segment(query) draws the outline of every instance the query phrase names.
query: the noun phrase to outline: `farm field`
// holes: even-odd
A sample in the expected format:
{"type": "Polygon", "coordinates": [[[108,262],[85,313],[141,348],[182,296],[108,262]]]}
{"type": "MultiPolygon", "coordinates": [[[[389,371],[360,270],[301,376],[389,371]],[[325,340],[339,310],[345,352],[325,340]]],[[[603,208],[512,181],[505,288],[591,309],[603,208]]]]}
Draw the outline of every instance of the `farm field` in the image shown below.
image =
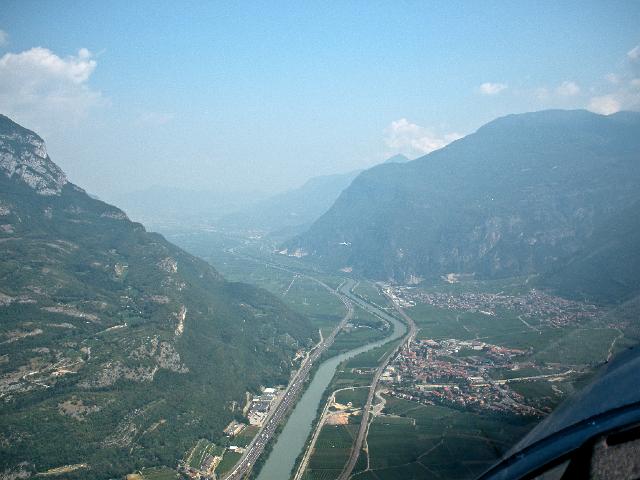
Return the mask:
{"type": "Polygon", "coordinates": [[[175,480],[179,478],[179,474],[174,470],[167,468],[157,467],[159,468],[150,468],[144,469],[140,472],[141,480],[175,480]]]}
{"type": "Polygon", "coordinates": [[[336,393],[335,398],[336,402],[345,405],[351,402],[354,408],[362,408],[365,404],[368,393],[368,388],[357,388],[350,390],[343,390],[336,393]]]}
{"type": "Polygon", "coordinates": [[[259,431],[259,427],[252,425],[248,425],[250,426],[245,427],[239,435],[232,440],[232,443],[237,446],[244,447],[249,444],[258,432],[259,431]]]}
{"type": "MultiPolygon", "coordinates": [[[[271,254],[250,245],[245,245],[246,239],[240,240],[214,232],[192,232],[188,235],[170,235],[169,238],[188,251],[203,258],[210,263],[229,280],[249,283],[267,290],[278,297],[291,308],[309,317],[317,328],[322,330],[323,334],[327,336],[344,314],[344,306],[339,299],[313,280],[270,265],[274,259],[279,265],[286,265],[297,271],[306,271],[306,267],[295,259],[278,255],[275,259],[270,258],[271,254]],[[249,253],[249,257],[244,253],[236,253],[236,250],[249,253]]],[[[313,276],[324,282],[331,288],[335,288],[343,281],[342,277],[314,272],[313,276]]]]}
{"type": "MultiPolygon", "coordinates": [[[[333,345],[328,350],[326,354],[332,356],[353,349],[357,347],[383,338],[389,334],[389,330],[379,330],[374,328],[370,328],[366,326],[360,326],[348,332],[342,331],[336,337],[333,345]]],[[[354,318],[353,323],[358,322],[358,318],[354,318]]]]}
{"type": "MultiPolygon", "coordinates": [[[[348,425],[325,425],[321,432],[312,455],[309,465],[304,475],[303,480],[331,480],[337,478],[348,459],[351,446],[359,427],[360,416],[350,417],[348,425]]],[[[373,377],[373,371],[388,352],[398,344],[394,341],[358,355],[342,363],[336,371],[327,392],[332,392],[339,388],[362,387],[351,390],[343,390],[336,393],[336,402],[347,405],[350,401],[355,408],[361,408],[365,403],[373,377]]]]}
{"type": "MultiPolygon", "coordinates": [[[[454,478],[461,479],[474,478],[486,468],[537,423],[538,419],[514,416],[510,418],[461,411],[444,407],[430,406],[386,396],[386,404],[383,416],[376,417],[371,426],[368,438],[370,469],[353,476],[357,480],[404,478],[422,479],[433,478],[454,478]]],[[[366,461],[359,464],[366,465],[366,461]]]]}
{"type": "Polygon", "coordinates": [[[344,466],[348,458],[351,446],[357,432],[358,425],[325,425],[322,430],[316,444],[316,448],[304,476],[304,480],[328,480],[337,478],[344,466]]]}
{"type": "Polygon", "coordinates": [[[363,280],[359,282],[354,289],[354,293],[362,297],[369,302],[382,306],[387,305],[387,299],[377,287],[372,282],[363,280]]]}
{"type": "Polygon", "coordinates": [[[383,360],[385,356],[397,346],[400,340],[396,340],[388,343],[376,348],[363,353],[355,357],[349,361],[348,366],[350,368],[375,368],[383,360]]]}
{"type": "Polygon", "coordinates": [[[236,452],[226,451],[222,460],[216,469],[216,473],[220,476],[224,475],[234,467],[236,463],[240,458],[241,454],[236,452]]]}
{"type": "Polygon", "coordinates": [[[214,444],[204,439],[200,439],[190,452],[188,454],[185,461],[186,465],[195,469],[201,469],[203,462],[209,455],[214,456],[221,454],[222,449],[214,444]]]}

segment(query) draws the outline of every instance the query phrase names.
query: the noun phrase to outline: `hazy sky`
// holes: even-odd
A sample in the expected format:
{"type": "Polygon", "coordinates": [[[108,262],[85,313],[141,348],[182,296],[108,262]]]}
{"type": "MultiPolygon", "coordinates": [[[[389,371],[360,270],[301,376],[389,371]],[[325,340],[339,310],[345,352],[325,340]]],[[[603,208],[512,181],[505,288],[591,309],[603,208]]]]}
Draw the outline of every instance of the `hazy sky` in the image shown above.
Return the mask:
{"type": "Polygon", "coordinates": [[[466,2],[339,1],[333,2],[197,2],[85,1],[39,2],[3,0],[0,10],[0,111],[45,137],[52,157],[76,183],[103,197],[156,184],[192,188],[281,190],[319,174],[343,172],[372,165],[398,151],[416,157],[478,128],[481,124],[504,114],[550,108],[586,108],[603,113],[640,107],[640,1],[466,2]]]}

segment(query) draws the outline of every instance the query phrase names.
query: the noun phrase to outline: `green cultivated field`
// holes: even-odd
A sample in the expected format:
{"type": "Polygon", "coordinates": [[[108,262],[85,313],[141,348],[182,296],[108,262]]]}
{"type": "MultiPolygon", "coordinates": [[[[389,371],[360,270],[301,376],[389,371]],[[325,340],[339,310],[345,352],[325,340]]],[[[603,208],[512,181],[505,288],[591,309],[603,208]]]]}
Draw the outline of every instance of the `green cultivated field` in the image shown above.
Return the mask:
{"type": "Polygon", "coordinates": [[[358,388],[351,390],[344,390],[336,393],[335,398],[337,402],[345,405],[351,402],[354,408],[362,408],[365,404],[369,389],[365,388],[358,388]]]}
{"type": "Polygon", "coordinates": [[[216,469],[216,473],[219,477],[225,474],[233,468],[242,455],[239,453],[228,451],[224,455],[223,459],[220,463],[216,469]]]}
{"type": "Polygon", "coordinates": [[[322,329],[323,335],[327,336],[345,314],[345,307],[341,300],[318,283],[304,277],[297,277],[288,292],[283,297],[282,293],[287,289],[291,282],[293,276],[289,275],[287,283],[284,288],[280,293],[279,297],[293,309],[309,317],[312,320],[314,327],[322,329]]]}
{"type": "Polygon", "coordinates": [[[254,437],[258,433],[259,429],[257,426],[250,425],[245,427],[239,435],[233,439],[232,443],[237,446],[244,447],[249,444],[254,437]]]}
{"type": "Polygon", "coordinates": [[[595,365],[600,364],[606,360],[611,345],[615,338],[620,335],[619,331],[609,328],[582,328],[578,329],[565,330],[565,334],[541,349],[534,354],[534,358],[542,362],[555,363],[562,363],[566,365],[587,364],[595,365]]]}
{"type": "Polygon", "coordinates": [[[344,364],[340,364],[329,388],[330,391],[340,388],[355,386],[361,386],[370,385],[374,374],[366,373],[360,374],[351,371],[351,368],[344,367],[344,364]]]}
{"type": "MultiPolygon", "coordinates": [[[[275,295],[296,311],[309,316],[316,328],[322,329],[324,335],[328,335],[335,325],[344,315],[344,306],[337,296],[332,294],[316,282],[282,269],[273,267],[270,263],[277,263],[293,270],[305,272],[307,267],[298,260],[280,255],[272,255],[271,250],[265,251],[261,250],[258,245],[244,245],[245,239],[239,239],[216,232],[192,232],[188,235],[172,235],[168,237],[190,252],[203,258],[213,265],[228,279],[252,284],[265,289],[275,295]]],[[[335,288],[343,281],[342,277],[312,272],[314,277],[324,282],[331,288],[335,288]]]]}
{"type": "Polygon", "coordinates": [[[484,314],[444,309],[424,304],[419,304],[407,310],[408,314],[413,318],[420,330],[417,338],[429,338],[437,340],[442,339],[455,338],[463,340],[480,339],[487,342],[501,344],[500,339],[515,337],[532,332],[538,334],[527,328],[512,312],[504,311],[498,311],[496,316],[489,316],[484,314]]]}
{"type": "Polygon", "coordinates": [[[387,299],[378,289],[372,282],[362,280],[358,283],[353,292],[361,296],[366,300],[370,302],[378,305],[383,306],[387,304],[387,299]]]}
{"type": "Polygon", "coordinates": [[[140,473],[143,480],[175,480],[179,478],[179,474],[174,470],[166,468],[158,467],[160,468],[153,468],[143,469],[140,473]]]}
{"type": "Polygon", "coordinates": [[[191,468],[200,469],[202,464],[208,455],[214,456],[222,454],[222,449],[214,444],[204,439],[200,439],[188,455],[185,463],[191,468]]]}
{"type": "Polygon", "coordinates": [[[395,416],[377,417],[372,424],[368,438],[371,470],[357,474],[354,478],[360,480],[401,478],[406,479],[449,478],[464,479],[476,477],[535,424],[537,419],[512,416],[498,416],[485,413],[478,414],[441,407],[422,405],[388,396],[384,413],[395,416]]]}
{"type": "Polygon", "coordinates": [[[372,368],[377,366],[384,358],[391,351],[397,346],[400,340],[396,340],[383,345],[374,349],[364,352],[350,360],[348,364],[349,368],[372,368]]]}
{"type": "Polygon", "coordinates": [[[335,479],[339,475],[348,459],[351,446],[357,433],[358,425],[325,425],[322,430],[316,444],[316,448],[303,478],[306,480],[324,480],[335,479]]]}
{"type": "Polygon", "coordinates": [[[389,335],[390,331],[387,324],[371,313],[354,304],[354,312],[350,323],[359,326],[351,331],[341,331],[337,336],[333,344],[328,351],[328,355],[335,355],[353,349],[357,347],[383,338],[389,335]]]}
{"type": "Polygon", "coordinates": [[[353,322],[379,329],[385,329],[387,324],[382,320],[367,311],[356,305],[354,305],[354,313],[353,322]]]}
{"type": "MultiPolygon", "coordinates": [[[[355,471],[359,480],[443,478],[463,479],[473,478],[540,420],[506,415],[466,412],[445,407],[427,406],[388,397],[384,416],[374,419],[368,438],[371,470],[366,471],[366,456],[360,455],[355,471]]],[[[524,350],[525,354],[515,360],[524,364],[519,370],[501,369],[490,372],[492,377],[508,379],[561,373],[571,368],[582,372],[604,361],[611,350],[615,353],[630,343],[618,330],[600,322],[558,328],[547,325],[534,318],[527,318],[530,328],[520,320],[516,312],[497,306],[495,317],[476,312],[444,309],[422,304],[406,309],[419,328],[418,338],[478,340],[497,345],[524,350]]],[[[273,292],[293,309],[310,317],[314,326],[327,335],[344,314],[344,306],[337,297],[311,280],[224,252],[219,248],[212,262],[229,278],[252,283],[273,292]]],[[[338,476],[347,457],[350,444],[349,432],[358,425],[324,427],[305,476],[307,480],[329,480],[338,476]]],[[[544,379],[513,382],[508,387],[524,396],[526,403],[541,409],[550,410],[589,379],[585,373],[574,373],[565,380],[550,382],[544,379]]],[[[393,342],[360,355],[340,365],[328,390],[352,386],[368,386],[373,373],[357,374],[354,368],[373,369],[398,343],[393,342]]],[[[384,336],[377,328],[381,320],[356,307],[352,323],[372,326],[340,334],[328,353],[333,355],[384,336]]],[[[426,291],[451,293],[476,292],[500,292],[513,295],[524,294],[528,289],[521,277],[511,280],[467,282],[426,287],[426,291]]],[[[360,281],[353,292],[369,301],[388,308],[388,302],[372,282],[360,281]]],[[[336,394],[337,402],[361,406],[366,398],[367,388],[352,390],[336,394]]],[[[335,288],[343,280],[337,276],[313,274],[335,288]]],[[[479,352],[464,349],[453,356],[465,361],[479,352]]],[[[305,268],[298,259],[274,258],[274,260],[305,268]]]]}

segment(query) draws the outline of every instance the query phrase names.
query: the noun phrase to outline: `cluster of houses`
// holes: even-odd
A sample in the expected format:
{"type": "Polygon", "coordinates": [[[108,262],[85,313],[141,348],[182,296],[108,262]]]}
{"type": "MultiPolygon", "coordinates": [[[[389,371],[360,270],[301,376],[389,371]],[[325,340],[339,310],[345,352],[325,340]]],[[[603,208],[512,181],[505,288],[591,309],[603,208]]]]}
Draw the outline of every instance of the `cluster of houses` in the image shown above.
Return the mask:
{"type": "MultiPolygon", "coordinates": [[[[217,480],[216,469],[227,451],[241,454],[245,451],[244,447],[233,445],[233,439],[240,435],[248,425],[240,421],[234,419],[222,430],[227,437],[227,441],[231,444],[227,447],[218,446],[204,439],[199,440],[193,448],[185,455],[185,459],[180,462],[178,468],[179,472],[193,480],[217,480]]],[[[258,427],[262,426],[271,408],[282,393],[282,389],[266,387],[262,389],[261,394],[248,399],[248,403],[243,412],[248,418],[249,424],[258,427]]]]}
{"type": "Polygon", "coordinates": [[[215,471],[222,460],[226,450],[225,447],[219,446],[204,439],[200,439],[196,444],[186,455],[184,460],[179,463],[177,470],[188,478],[195,480],[216,480],[217,477],[215,471]]]}
{"type": "Polygon", "coordinates": [[[526,404],[523,396],[509,388],[504,381],[495,380],[490,373],[494,369],[517,369],[519,365],[517,359],[527,352],[522,350],[493,345],[478,341],[451,339],[437,341],[430,339],[412,341],[408,346],[404,346],[386,368],[381,378],[391,395],[427,404],[436,404],[464,408],[530,415],[540,414],[538,410],[526,404]]]}
{"type": "Polygon", "coordinates": [[[603,314],[595,305],[571,300],[549,294],[539,290],[533,289],[526,293],[515,295],[510,295],[503,293],[475,292],[450,293],[425,291],[415,287],[407,286],[385,286],[384,291],[399,306],[409,308],[418,304],[427,304],[440,308],[479,313],[490,316],[496,316],[499,309],[509,310],[520,315],[526,320],[531,320],[556,327],[573,325],[599,318],[603,314]]]}
{"type": "Polygon", "coordinates": [[[275,388],[264,388],[262,394],[257,396],[254,396],[251,402],[247,416],[251,425],[262,426],[271,408],[271,407],[278,398],[282,391],[275,388]]]}

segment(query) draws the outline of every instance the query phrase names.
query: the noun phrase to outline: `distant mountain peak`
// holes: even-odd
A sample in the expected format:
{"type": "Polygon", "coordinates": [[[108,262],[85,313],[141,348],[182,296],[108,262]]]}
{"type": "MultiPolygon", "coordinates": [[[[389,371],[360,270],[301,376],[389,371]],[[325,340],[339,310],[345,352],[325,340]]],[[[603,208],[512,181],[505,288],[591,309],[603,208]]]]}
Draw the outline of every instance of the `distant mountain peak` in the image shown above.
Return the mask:
{"type": "Polygon", "coordinates": [[[393,163],[405,163],[410,161],[411,159],[402,154],[396,154],[383,162],[384,164],[393,163]]]}
{"type": "Polygon", "coordinates": [[[18,178],[25,183],[39,194],[45,196],[60,195],[62,189],[68,182],[66,175],[48,156],[44,140],[35,133],[20,126],[5,116],[0,114],[0,171],[10,178],[18,178]]]}

